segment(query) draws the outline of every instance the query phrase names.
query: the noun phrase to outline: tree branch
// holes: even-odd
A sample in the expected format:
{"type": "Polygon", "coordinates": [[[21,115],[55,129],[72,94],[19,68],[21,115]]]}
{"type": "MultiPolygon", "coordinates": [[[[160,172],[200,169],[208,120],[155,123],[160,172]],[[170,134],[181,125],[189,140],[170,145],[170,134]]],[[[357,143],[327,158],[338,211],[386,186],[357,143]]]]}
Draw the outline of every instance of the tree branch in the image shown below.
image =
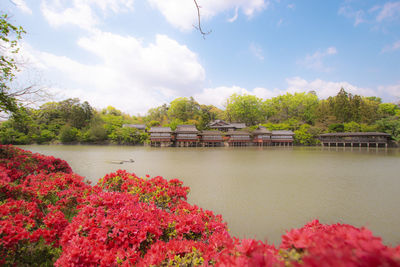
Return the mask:
{"type": "Polygon", "coordinates": [[[202,35],[204,40],[206,38],[204,37],[212,32],[211,30],[207,32],[204,32],[201,27],[201,17],[200,10],[201,6],[199,6],[196,0],[193,0],[196,6],[198,17],[198,24],[197,26],[193,25],[194,29],[195,27],[202,35]]]}

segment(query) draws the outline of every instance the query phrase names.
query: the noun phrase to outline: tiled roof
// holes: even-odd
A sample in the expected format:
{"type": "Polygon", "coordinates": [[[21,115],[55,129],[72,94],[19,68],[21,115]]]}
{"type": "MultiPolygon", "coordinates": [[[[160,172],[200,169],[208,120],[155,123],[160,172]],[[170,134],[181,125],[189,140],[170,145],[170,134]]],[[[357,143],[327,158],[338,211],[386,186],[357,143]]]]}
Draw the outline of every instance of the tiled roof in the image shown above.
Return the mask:
{"type": "Polygon", "coordinates": [[[273,133],[269,130],[267,130],[264,126],[260,126],[252,133],[255,134],[271,134],[273,133]]]}
{"type": "Polygon", "coordinates": [[[170,127],[152,127],[149,132],[152,133],[171,133],[172,131],[170,127]]]}
{"type": "Polygon", "coordinates": [[[196,127],[195,125],[178,125],[175,132],[184,133],[197,133],[199,132],[196,127]]]}

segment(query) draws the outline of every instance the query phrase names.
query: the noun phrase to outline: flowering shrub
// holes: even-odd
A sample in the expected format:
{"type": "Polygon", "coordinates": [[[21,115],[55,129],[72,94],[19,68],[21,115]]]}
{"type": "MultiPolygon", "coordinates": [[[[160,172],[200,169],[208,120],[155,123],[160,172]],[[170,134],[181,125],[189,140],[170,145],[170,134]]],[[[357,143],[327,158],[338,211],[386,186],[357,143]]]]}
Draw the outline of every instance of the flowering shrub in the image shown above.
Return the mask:
{"type": "Polygon", "coordinates": [[[115,173],[112,173],[99,180],[98,185],[105,190],[110,191],[124,192],[138,196],[142,202],[154,202],[158,207],[165,208],[171,208],[177,204],[181,200],[186,200],[190,189],[187,187],[182,187],[183,183],[176,179],[168,181],[159,176],[152,178],[146,177],[146,179],[139,178],[135,174],[127,172],[123,170],[119,170],[115,173]]]}
{"type": "MultiPolygon", "coordinates": [[[[292,230],[282,237],[282,242],[280,248],[284,251],[296,252],[300,257],[293,259],[308,266],[316,266],[322,263],[328,266],[400,266],[400,257],[399,250],[400,246],[396,249],[383,245],[381,239],[372,235],[372,234],[367,228],[357,228],[353,226],[344,224],[338,224],[328,225],[320,224],[317,219],[305,225],[303,228],[292,230]]],[[[285,257],[289,261],[294,258],[289,257],[285,257]]]]}
{"type": "Polygon", "coordinates": [[[107,175],[95,186],[91,186],[84,182],[84,178],[74,173],[65,161],[29,152],[10,146],[0,146],[0,265],[40,265],[73,266],[227,266],[400,266],[400,246],[395,248],[386,246],[366,228],[358,228],[344,224],[324,225],[315,220],[298,229],[289,230],[282,238],[282,243],[278,248],[253,239],[238,239],[230,236],[227,226],[220,215],[215,215],[211,212],[190,204],[186,201],[189,188],[183,186],[179,180],[166,180],[161,177],[147,177],[143,179],[121,170],[107,175]]]}
{"type": "Polygon", "coordinates": [[[32,152],[23,150],[19,148],[15,147],[11,145],[0,145],[0,167],[5,168],[7,174],[12,181],[21,178],[25,177],[30,174],[34,174],[39,172],[50,173],[55,172],[72,173],[72,170],[68,164],[64,161],[60,159],[57,159],[51,156],[44,156],[37,153],[33,154],[32,152]]]}

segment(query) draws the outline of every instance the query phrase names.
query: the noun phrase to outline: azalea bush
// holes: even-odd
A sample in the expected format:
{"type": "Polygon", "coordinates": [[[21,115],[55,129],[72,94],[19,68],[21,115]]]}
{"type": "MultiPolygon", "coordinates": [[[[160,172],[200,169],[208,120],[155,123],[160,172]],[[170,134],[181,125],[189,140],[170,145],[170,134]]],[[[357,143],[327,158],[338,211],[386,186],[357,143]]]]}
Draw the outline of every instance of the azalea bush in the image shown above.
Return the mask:
{"type": "Polygon", "coordinates": [[[11,146],[0,146],[0,264],[10,266],[19,265],[62,266],[400,266],[400,247],[387,247],[366,228],[358,228],[344,224],[325,225],[316,220],[299,229],[292,229],[282,236],[282,241],[279,247],[252,239],[239,239],[230,235],[227,225],[220,216],[187,202],[188,187],[183,186],[181,181],[174,179],[169,181],[160,177],[140,177],[122,170],[106,175],[94,186],[89,185],[81,176],[73,173],[65,161],[33,153],[11,146]]]}

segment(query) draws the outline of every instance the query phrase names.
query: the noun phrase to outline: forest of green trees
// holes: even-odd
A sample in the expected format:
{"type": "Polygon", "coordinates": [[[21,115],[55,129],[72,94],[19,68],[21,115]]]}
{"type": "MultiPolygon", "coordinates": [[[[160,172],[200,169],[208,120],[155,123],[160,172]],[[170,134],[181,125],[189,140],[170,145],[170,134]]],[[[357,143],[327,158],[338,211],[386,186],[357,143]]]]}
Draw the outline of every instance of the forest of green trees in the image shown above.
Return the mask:
{"type": "Polygon", "coordinates": [[[381,99],[376,97],[366,97],[349,94],[342,88],[336,96],[320,101],[314,92],[287,94],[264,100],[252,95],[240,95],[234,94],[227,99],[224,111],[212,105],[201,105],[192,98],[177,98],[170,103],[150,109],[145,116],[130,116],[111,106],[100,110],[95,109],[87,102],[82,102],[78,99],[69,99],[58,102],[50,102],[42,105],[38,108],[21,108],[0,125],[0,140],[2,144],[87,143],[144,144],[148,139],[148,134],[144,131],[122,126],[126,124],[145,124],[147,128],[154,126],[169,126],[174,130],[178,124],[195,124],[199,130],[207,129],[208,124],[213,120],[222,119],[231,122],[245,122],[249,131],[254,130],[258,125],[262,125],[271,130],[292,130],[295,134],[295,143],[303,145],[314,145],[318,143],[317,136],[325,132],[367,132],[376,131],[389,133],[395,142],[400,141],[400,106],[392,103],[382,103],[381,99]]]}

